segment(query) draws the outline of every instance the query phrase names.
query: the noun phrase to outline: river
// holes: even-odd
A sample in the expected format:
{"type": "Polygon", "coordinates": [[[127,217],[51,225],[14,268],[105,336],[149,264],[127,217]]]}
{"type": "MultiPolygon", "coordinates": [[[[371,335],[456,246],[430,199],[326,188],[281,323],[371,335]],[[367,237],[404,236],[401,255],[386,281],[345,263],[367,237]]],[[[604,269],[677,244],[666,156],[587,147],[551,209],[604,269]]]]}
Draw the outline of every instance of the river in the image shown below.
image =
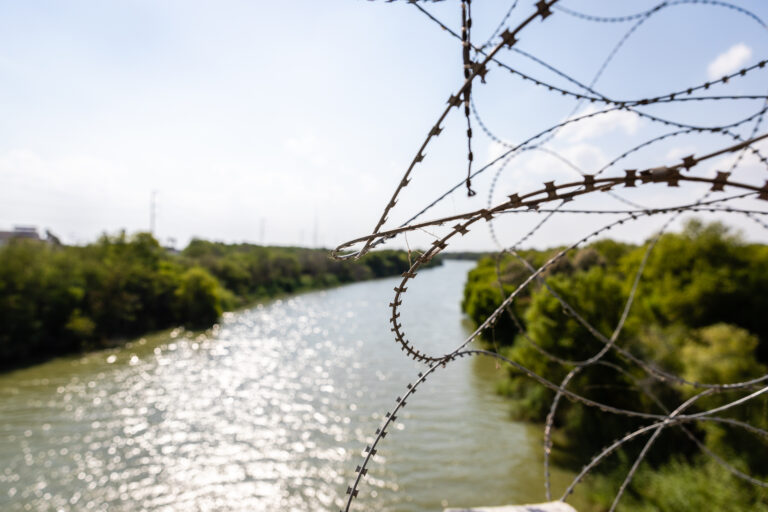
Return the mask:
{"type": "MultiPolygon", "coordinates": [[[[121,348],[57,360],[0,376],[0,511],[17,511],[338,511],[344,500],[344,492],[376,428],[421,367],[405,356],[391,338],[387,307],[399,278],[359,283],[296,296],[225,315],[220,324],[205,333],[176,330],[142,338],[121,348]]],[[[437,372],[411,399],[374,459],[353,510],[439,511],[446,506],[497,505],[544,501],[541,427],[510,422],[506,402],[494,393],[495,381],[506,371],[487,359],[463,359],[437,372]]],[[[402,319],[409,338],[431,353],[444,353],[459,344],[469,332],[459,306],[465,276],[473,263],[448,261],[441,267],[420,272],[406,294],[402,319]]],[[[562,488],[567,474],[555,473],[556,488],[562,488]]]]}

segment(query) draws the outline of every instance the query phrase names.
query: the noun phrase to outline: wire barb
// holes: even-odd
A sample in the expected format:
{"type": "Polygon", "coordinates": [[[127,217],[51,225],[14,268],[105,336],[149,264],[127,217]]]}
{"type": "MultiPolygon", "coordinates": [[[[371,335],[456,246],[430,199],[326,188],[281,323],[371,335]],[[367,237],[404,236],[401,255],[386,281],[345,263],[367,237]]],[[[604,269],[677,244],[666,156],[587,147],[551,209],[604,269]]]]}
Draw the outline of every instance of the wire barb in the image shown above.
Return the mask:
{"type": "Polygon", "coordinates": [[[558,0],[538,0],[517,25],[506,26],[518,2],[514,1],[485,43],[477,47],[473,42],[472,0],[461,0],[460,28],[451,28],[415,0],[407,0],[448,35],[461,41],[461,85],[453,90],[441,115],[431,126],[372,232],[339,245],[332,253],[337,260],[358,258],[373,248],[416,230],[432,237],[430,248],[411,261],[389,304],[391,332],[402,353],[425,366],[395,400],[395,408],[384,416],[347,492],[347,512],[379,444],[413,393],[435,372],[464,357],[489,357],[555,393],[544,426],[544,475],[546,499],[551,499],[550,464],[556,420],[564,403],[572,402],[608,414],[645,421],[592,456],[560,498],[564,501],[589,472],[628,443],[646,436],[646,442],[614,496],[613,511],[662,430],[679,429],[707,456],[733,475],[756,486],[768,485],[736,468],[700,441],[694,433],[696,425],[709,422],[768,438],[768,431],[722,414],[768,393],[768,374],[739,382],[701,382],[687,379],[637,355],[619,341],[640,292],[644,270],[658,240],[676,218],[687,212],[740,213],[768,231],[768,223],[761,221],[768,212],[740,203],[755,199],[768,201],[768,180],[756,182],[741,170],[749,156],[752,164],[768,169],[763,121],[768,108],[768,94],[727,94],[737,83],[742,86],[765,68],[766,59],[706,82],[689,82],[682,88],[636,97],[610,97],[599,90],[598,81],[624,45],[650,19],[678,6],[727,8],[750,22],[768,28],[755,13],[721,0],[663,0],[646,11],[618,16],[585,14],[556,4],[558,0]],[[444,353],[429,354],[408,338],[399,320],[409,282],[418,276],[417,270],[451,245],[455,238],[466,236],[477,221],[488,228],[500,249],[495,263],[499,294],[497,306],[459,345],[444,353]],[[649,217],[667,219],[647,244],[615,327],[608,335],[589,322],[577,304],[570,304],[547,278],[579,248],[621,226],[649,217]],[[577,22],[630,24],[589,81],[581,81],[519,47],[525,28],[535,20],[547,21],[556,10],[577,22]],[[561,121],[512,143],[497,134],[479,111],[475,99],[486,89],[475,86],[486,81],[491,63],[509,73],[492,73],[489,78],[513,77],[516,86],[529,86],[575,104],[561,121]],[[429,143],[442,132],[450,111],[463,106],[466,143],[466,176],[398,227],[383,227],[402,190],[409,184],[418,163],[423,163],[429,143]],[[587,331],[596,343],[594,353],[581,360],[570,360],[537,344],[515,312],[516,301],[535,286],[551,295],[570,321],[587,331]],[[659,129],[651,138],[634,140],[598,169],[583,169],[557,150],[558,135],[568,129],[578,130],[591,121],[608,122],[615,115],[628,116],[659,129]],[[534,266],[519,249],[541,230],[545,224],[564,215],[615,216],[569,245],[564,243],[541,265],[534,266]],[[564,377],[555,382],[496,351],[469,348],[471,342],[486,333],[493,337],[505,318],[517,329],[521,342],[527,343],[549,364],[562,368],[564,377]],[[656,408],[635,410],[597,400],[580,386],[579,374],[592,368],[621,375],[656,408]],[[573,180],[555,180],[555,168],[543,165],[536,175],[550,178],[537,188],[505,190],[503,202],[493,200],[502,173],[516,165],[516,160],[534,152],[575,173],[573,180]],[[487,205],[423,221],[425,213],[465,187],[468,197],[477,196],[472,180],[494,168],[487,205]],[[700,156],[690,155],[676,161],[661,160],[658,147],[661,143],[706,135],[706,148],[720,148],[700,156]],[[502,218],[517,215],[538,215],[540,220],[509,246],[499,242],[494,226],[502,218]],[[653,391],[673,386],[684,386],[701,391],[695,397],[673,407],[666,406],[653,391]],[[748,105],[758,101],[762,104],[744,118],[724,122],[710,105],[738,103],[748,105]],[[502,154],[474,169],[476,139],[484,136],[504,149],[502,154]],[[705,192],[674,204],[637,204],[635,195],[652,202],[666,186],[676,195],[703,187],[705,192]],[[524,276],[511,290],[501,259],[512,256],[522,265],[524,276]],[[574,202],[602,198],[620,200],[623,209],[570,206],[574,202]],[[705,121],[686,122],[675,109],[692,101],[705,121]],[[698,399],[714,394],[734,393],[735,397],[707,410],[698,399]],[[526,59],[533,70],[524,72],[506,62],[507,57],[526,59]],[[709,175],[718,158],[732,159],[732,163],[709,175]],[[620,170],[623,163],[633,168],[620,170]]]}

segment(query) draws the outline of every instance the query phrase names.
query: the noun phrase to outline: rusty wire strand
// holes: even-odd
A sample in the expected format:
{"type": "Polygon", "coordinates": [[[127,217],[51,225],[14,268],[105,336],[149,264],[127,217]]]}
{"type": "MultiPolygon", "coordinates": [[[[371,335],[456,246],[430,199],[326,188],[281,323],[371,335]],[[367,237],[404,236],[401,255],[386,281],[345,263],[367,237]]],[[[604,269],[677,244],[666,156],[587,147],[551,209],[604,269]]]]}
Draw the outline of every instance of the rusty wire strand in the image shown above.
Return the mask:
{"type": "Polygon", "coordinates": [[[722,7],[736,11],[752,18],[766,28],[765,23],[753,13],[748,10],[731,3],[717,0],[674,0],[663,2],[646,11],[630,15],[613,17],[604,17],[591,15],[583,13],[560,6],[554,7],[559,11],[572,16],[589,21],[608,23],[619,23],[642,18],[665,7],[678,5],[693,4],[709,5],[722,7]]]}
{"type": "Polygon", "coordinates": [[[678,428],[705,454],[734,476],[763,488],[768,484],[737,469],[698,440],[687,425],[711,421],[768,439],[766,429],[721,415],[768,393],[768,374],[737,382],[699,382],[683,378],[637,356],[619,341],[638,291],[645,267],[659,239],[675,219],[685,212],[735,213],[743,215],[768,231],[768,224],[762,220],[768,211],[739,204],[741,200],[768,200],[768,181],[756,183],[731,177],[741,168],[748,153],[760,164],[768,169],[768,160],[760,146],[768,137],[768,133],[760,133],[768,106],[768,96],[755,94],[701,93],[716,86],[723,88],[766,67],[765,59],[718,79],[635,100],[611,99],[594,87],[627,40],[650,18],[673,6],[707,5],[730,9],[767,28],[754,12],[721,0],[666,0],[645,11],[622,16],[594,16],[557,5],[557,0],[535,2],[534,10],[515,27],[504,28],[519,3],[514,0],[487,41],[478,47],[472,44],[471,0],[460,0],[461,19],[459,34],[414,0],[408,2],[462,44],[463,84],[448,98],[448,103],[419,147],[372,232],[341,244],[331,253],[338,260],[358,258],[382,243],[415,230],[428,233],[433,239],[429,248],[411,260],[409,269],[403,273],[389,306],[391,330],[394,340],[406,355],[427,366],[396,400],[368,446],[347,493],[345,512],[349,510],[380,444],[410,398],[432,373],[465,357],[487,356],[556,393],[545,422],[545,495],[551,499],[549,468],[555,417],[562,398],[609,413],[649,422],[621,437],[593,456],[559,498],[564,501],[588,473],[627,443],[648,436],[616,493],[610,510],[614,511],[656,438],[666,429],[678,428]],[[501,303],[459,345],[442,354],[428,354],[407,338],[400,318],[406,292],[422,267],[460,237],[466,236],[483,220],[500,249],[495,263],[501,303]],[[623,224],[658,215],[669,216],[648,243],[632,280],[621,315],[610,335],[603,334],[547,282],[548,271],[568,254],[623,224]],[[491,63],[548,92],[575,100],[577,106],[559,122],[514,144],[493,132],[480,115],[475,103],[475,77],[484,82],[491,63]],[[592,22],[605,23],[634,22],[604,59],[587,85],[515,45],[524,28],[536,19],[544,21],[555,12],[592,22]],[[385,223],[433,138],[439,136],[452,107],[465,107],[467,155],[467,177],[397,227],[384,229],[385,223]],[[672,130],[634,144],[590,174],[555,149],[544,146],[562,129],[617,112],[627,113],[672,130]],[[540,286],[553,296],[567,313],[598,342],[592,356],[578,361],[565,359],[537,344],[528,334],[511,307],[519,295],[530,286],[540,286]],[[532,150],[547,154],[577,173],[580,179],[560,184],[548,180],[540,188],[508,194],[506,199],[494,205],[493,197],[502,173],[515,163],[515,158],[532,150]],[[541,267],[534,267],[518,250],[550,220],[574,214],[620,216],[552,254],[541,267]],[[569,370],[564,379],[554,382],[496,351],[469,348],[469,344],[485,333],[495,339],[495,328],[502,315],[509,315],[522,337],[544,358],[569,370]],[[581,390],[569,388],[581,370],[595,366],[610,368],[630,378],[638,392],[647,395],[659,410],[631,410],[591,399],[581,390]],[[675,162],[608,174],[622,161],[664,141],[705,133],[725,137],[733,142],[700,156],[690,155],[675,162]],[[727,123],[689,123],[644,110],[682,102],[712,103],[762,100],[761,108],[746,117],[727,123]],[[470,180],[495,166],[486,207],[424,221],[417,220],[463,185],[474,195],[470,180]],[[645,190],[655,185],[682,188],[697,184],[708,186],[709,190],[696,200],[672,206],[647,206],[625,199],[617,191],[631,188],[645,190]],[[494,229],[494,218],[521,213],[543,217],[508,248],[503,248],[494,229]],[[506,151],[474,170],[472,118],[488,138],[504,147],[506,151]],[[524,57],[578,88],[572,90],[522,72],[502,60],[502,52],[524,57]],[[668,409],[647,387],[647,382],[687,387],[700,392],[682,403],[668,409]],[[510,293],[505,288],[501,257],[508,253],[521,262],[529,274],[510,293]],[[566,208],[567,202],[608,194],[630,206],[622,209],[566,208]],[[737,394],[724,405],[691,413],[685,412],[701,398],[714,394],[737,394]],[[725,169],[707,177],[696,171],[698,165],[733,153],[736,157],[725,169]],[[600,103],[604,109],[576,114],[584,102],[600,103]],[[711,195],[732,189],[739,193],[710,200],[711,195]],[[615,353],[618,363],[604,361],[606,354],[615,353]],[[741,127],[750,127],[748,137],[737,133],[741,127]],[[442,228],[443,236],[431,231],[442,228]]]}

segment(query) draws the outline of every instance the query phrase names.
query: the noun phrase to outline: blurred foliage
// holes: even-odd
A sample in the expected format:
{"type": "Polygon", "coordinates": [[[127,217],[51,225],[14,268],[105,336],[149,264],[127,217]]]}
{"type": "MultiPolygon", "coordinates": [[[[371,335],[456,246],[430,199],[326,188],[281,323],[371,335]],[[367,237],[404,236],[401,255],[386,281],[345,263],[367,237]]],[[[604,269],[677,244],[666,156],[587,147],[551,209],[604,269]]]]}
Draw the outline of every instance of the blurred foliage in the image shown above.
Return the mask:
{"type": "MultiPolygon", "coordinates": [[[[181,325],[193,328],[206,328],[216,322],[223,311],[282,294],[399,274],[410,268],[408,253],[401,251],[373,251],[357,262],[340,262],[330,259],[326,250],[222,243],[194,240],[180,253],[163,248],[151,235],[144,233],[128,236],[124,232],[114,236],[103,235],[97,242],[84,246],[61,246],[32,241],[16,240],[0,249],[0,367],[6,368],[62,354],[107,346],[119,340],[155,330],[181,325]]],[[[430,264],[439,264],[441,259],[435,258],[430,264]]]]}
{"type": "MultiPolygon", "coordinates": [[[[647,260],[630,313],[617,343],[652,365],[691,380],[706,383],[732,383],[768,374],[768,293],[768,246],[746,243],[720,223],[705,224],[690,219],[682,232],[662,235],[647,260]]],[[[485,342],[493,349],[558,384],[573,366],[557,364],[540,353],[541,349],[569,361],[586,360],[605,345],[574,318],[542,283],[547,285],[607,339],[619,322],[646,248],[603,239],[565,256],[523,290],[485,342]]],[[[713,462],[701,462],[699,447],[680,428],[668,429],[658,438],[630,489],[624,510],[701,510],[704,503],[717,510],[765,510],[768,506],[768,493],[737,479],[713,462]],[[705,489],[708,478],[720,478],[718,484],[705,489]],[[686,501],[682,497],[695,493],[702,497],[686,501]]],[[[612,351],[601,360],[605,363],[580,370],[568,387],[591,399],[625,409],[663,414],[702,390],[689,385],[660,383],[612,351]]],[[[563,399],[556,415],[555,462],[576,469],[610,442],[645,424],[642,420],[619,416],[563,399]]],[[[486,319],[531,273],[518,257],[508,255],[482,259],[470,273],[464,292],[463,309],[478,324],[486,319]]],[[[740,429],[716,423],[689,424],[689,432],[708,448],[742,470],[765,480],[768,475],[768,441],[740,429]]],[[[544,422],[555,393],[512,370],[499,389],[511,398],[513,415],[520,420],[544,422]]],[[[612,496],[644,443],[635,441],[600,465],[591,489],[600,510],[608,510],[601,497],[612,496]]],[[[719,415],[768,429],[768,397],[763,396],[719,415]]],[[[719,393],[697,400],[688,413],[717,407],[754,390],[719,393]]],[[[519,252],[536,269],[560,249],[519,252]]]]}
{"type": "MultiPolygon", "coordinates": [[[[674,457],[666,464],[658,468],[647,466],[641,467],[635,476],[630,491],[622,497],[617,510],[621,512],[718,511],[739,512],[768,512],[768,489],[756,487],[749,483],[736,477],[714,461],[699,456],[690,461],[679,457],[674,457]]],[[[617,484],[615,475],[597,475],[588,482],[595,510],[608,511],[615,497],[617,484]]],[[[625,464],[619,473],[623,476],[629,469],[630,464],[625,464]]],[[[737,470],[746,471],[746,467],[736,461],[737,470]]]]}

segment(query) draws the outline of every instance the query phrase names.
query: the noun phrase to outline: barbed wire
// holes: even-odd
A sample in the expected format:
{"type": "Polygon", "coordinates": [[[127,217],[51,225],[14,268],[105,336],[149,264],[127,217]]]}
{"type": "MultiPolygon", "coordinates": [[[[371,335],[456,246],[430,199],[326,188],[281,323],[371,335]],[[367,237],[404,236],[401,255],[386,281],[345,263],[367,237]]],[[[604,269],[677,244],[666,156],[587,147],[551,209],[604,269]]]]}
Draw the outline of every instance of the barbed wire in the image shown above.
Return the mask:
{"type": "MultiPolygon", "coordinates": [[[[646,421],[641,426],[611,442],[591,457],[559,498],[564,502],[587,474],[628,443],[646,438],[616,492],[610,510],[614,511],[653,445],[665,429],[679,429],[703,454],[734,476],[755,486],[768,487],[768,483],[744,472],[700,441],[690,427],[705,421],[743,430],[768,440],[768,430],[723,414],[768,393],[768,373],[738,382],[702,382],[674,373],[642,358],[619,341],[640,290],[646,265],[663,235],[683,213],[692,212],[741,215],[768,231],[767,211],[754,205],[768,200],[768,180],[741,171],[749,154],[752,164],[768,169],[768,159],[764,151],[768,133],[760,133],[768,106],[768,94],[703,94],[713,88],[727,88],[766,69],[767,58],[716,79],[636,99],[614,99],[598,89],[597,84],[627,41],[652,17],[660,15],[669,7],[711,6],[725,8],[766,30],[766,25],[757,14],[734,3],[716,0],[668,0],[641,12],[618,16],[583,13],[557,4],[559,0],[539,0],[526,7],[513,0],[482,45],[473,44],[472,0],[459,0],[460,26],[457,32],[415,0],[406,1],[461,44],[462,84],[452,94],[411,160],[371,233],[336,246],[331,255],[338,260],[356,259],[389,240],[419,230],[433,239],[429,248],[411,259],[389,303],[391,331],[395,342],[406,355],[426,366],[412,382],[408,383],[367,446],[347,491],[344,512],[349,511],[378,448],[412,395],[434,372],[466,357],[490,357],[555,393],[544,423],[544,494],[552,500],[550,469],[555,419],[563,398],[606,413],[646,421]],[[400,315],[408,288],[422,267],[483,221],[497,246],[496,277],[499,293],[498,305],[460,344],[443,354],[431,354],[407,337],[400,315]],[[607,336],[549,283],[550,271],[573,251],[623,225],[659,215],[666,220],[646,244],[615,326],[607,336]],[[602,24],[633,23],[602,60],[596,72],[586,84],[530,52],[515,46],[533,20],[545,21],[554,14],[566,15],[576,20],[602,24]],[[565,117],[515,143],[493,131],[476,106],[477,79],[486,83],[490,63],[542,91],[576,102],[565,117]],[[441,134],[452,109],[462,106],[466,125],[466,178],[446,190],[397,227],[385,228],[388,218],[435,138],[441,134]],[[550,144],[565,129],[617,114],[628,115],[656,126],[674,129],[632,142],[604,165],[588,172],[550,144]],[[533,285],[552,296],[566,314],[598,342],[592,355],[578,360],[563,357],[536,342],[512,309],[515,301],[533,285]],[[525,257],[520,249],[547,224],[568,215],[615,216],[619,217],[554,252],[538,267],[525,257]],[[584,390],[570,389],[581,372],[596,366],[624,375],[634,388],[657,407],[653,412],[630,409],[590,398],[584,390]],[[468,347],[483,334],[491,335],[503,316],[510,318],[522,343],[528,343],[541,358],[568,371],[557,383],[498,351],[468,347]],[[513,192],[494,203],[495,192],[505,171],[519,169],[518,158],[537,151],[574,172],[579,178],[566,182],[545,181],[542,186],[513,192]],[[667,141],[706,134],[726,138],[719,148],[699,156],[691,154],[673,162],[652,158],[653,165],[615,171],[619,164],[667,141]],[[489,186],[486,206],[427,220],[419,219],[464,185],[470,198],[476,194],[471,180],[490,169],[496,169],[489,186]],[[493,221],[516,214],[541,215],[541,219],[508,247],[500,242],[493,221]],[[695,185],[706,187],[706,192],[676,205],[649,206],[653,201],[652,189],[660,186],[696,190],[695,185]],[[696,102],[712,120],[693,123],[645,110],[696,102]],[[760,108],[734,121],[723,122],[714,108],[709,114],[707,105],[761,100],[760,108]],[[483,165],[473,169],[475,138],[473,120],[485,136],[504,150],[483,165]],[[663,386],[685,386],[699,391],[674,407],[668,407],[648,385],[648,381],[663,386]],[[623,208],[568,208],[568,203],[607,195],[625,204],[623,208]],[[518,56],[571,85],[563,85],[541,78],[503,59],[518,56]],[[510,293],[503,266],[509,256],[519,263],[526,274],[510,293]],[[716,394],[728,397],[716,407],[704,408],[699,400],[716,394]],[[725,170],[701,170],[707,162],[710,168],[723,168],[717,158],[736,155],[725,170]],[[641,204],[624,196],[624,192],[646,191],[641,204]],[[508,21],[525,8],[521,21],[508,27],[508,21]],[[582,111],[584,104],[600,104],[603,109],[582,111]],[[715,197],[729,190],[738,193],[715,197]]],[[[535,175],[547,175],[549,168],[540,168],[535,175]]]]}

